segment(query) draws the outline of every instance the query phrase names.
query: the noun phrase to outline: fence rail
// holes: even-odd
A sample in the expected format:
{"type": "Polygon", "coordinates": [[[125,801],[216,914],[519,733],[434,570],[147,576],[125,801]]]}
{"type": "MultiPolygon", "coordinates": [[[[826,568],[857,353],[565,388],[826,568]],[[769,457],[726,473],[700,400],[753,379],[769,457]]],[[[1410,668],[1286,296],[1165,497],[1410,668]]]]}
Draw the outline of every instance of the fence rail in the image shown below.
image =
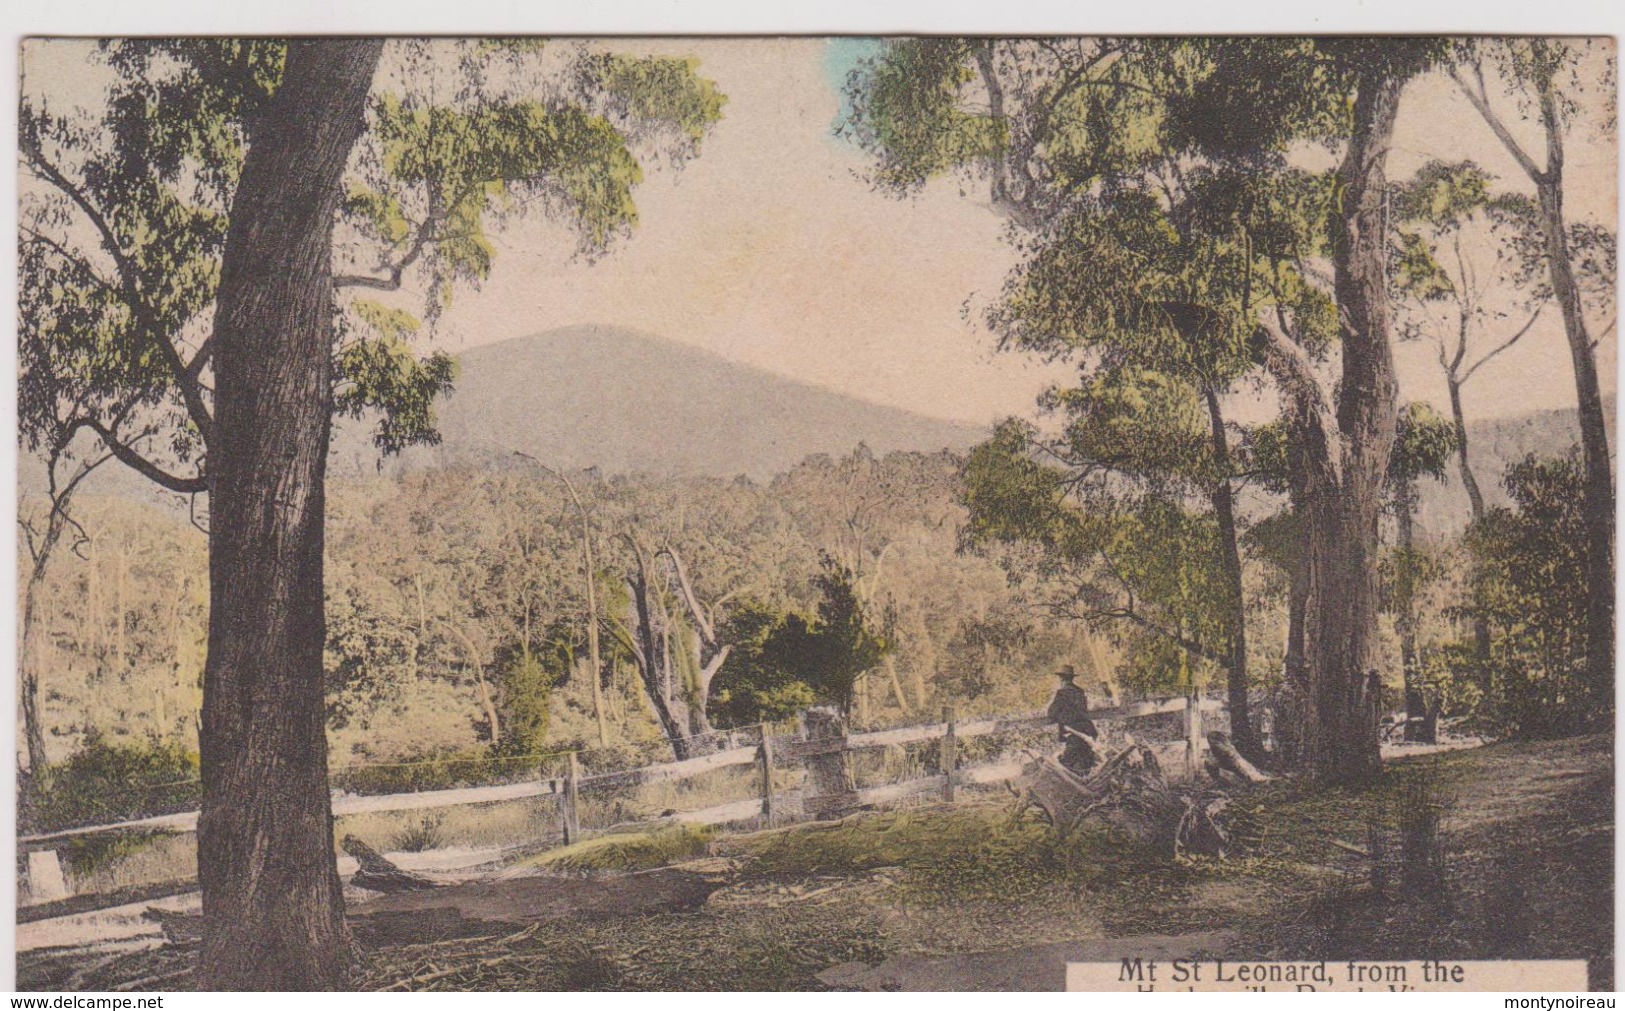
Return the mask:
{"type": "MultiPolygon", "coordinates": [[[[758,797],[687,811],[679,811],[648,821],[714,825],[756,820],[765,827],[781,821],[785,810],[771,775],[776,765],[795,762],[808,770],[807,781],[798,792],[803,816],[832,817],[858,808],[880,806],[933,791],[952,802],[960,785],[986,785],[1016,778],[1025,763],[1013,759],[959,768],[958,743],[967,738],[1045,729],[1054,725],[1042,711],[957,722],[950,708],[941,722],[849,735],[839,720],[821,722],[805,718],[798,735],[764,734],[761,743],[682,760],[580,777],[574,753],[569,754],[566,775],[511,784],[433,790],[373,796],[337,795],[331,803],[334,816],[426,810],[560,796],[562,835],[567,843],[581,838],[578,797],[585,788],[624,787],[687,779],[725,768],[756,765],[758,797]],[[939,740],[939,773],[896,783],[858,789],[850,767],[853,753],[939,740]]],[[[196,830],[199,813],[194,811],[61,830],[18,837],[19,853],[27,853],[31,905],[68,897],[55,851],[71,841],[112,833],[151,832],[188,833],[196,830]]],[[[1183,740],[1162,746],[1180,751],[1185,769],[1197,769],[1203,744],[1201,713],[1225,709],[1222,701],[1206,698],[1193,707],[1190,698],[1179,696],[1135,702],[1090,711],[1096,722],[1117,722],[1177,712],[1185,713],[1183,740]]]]}

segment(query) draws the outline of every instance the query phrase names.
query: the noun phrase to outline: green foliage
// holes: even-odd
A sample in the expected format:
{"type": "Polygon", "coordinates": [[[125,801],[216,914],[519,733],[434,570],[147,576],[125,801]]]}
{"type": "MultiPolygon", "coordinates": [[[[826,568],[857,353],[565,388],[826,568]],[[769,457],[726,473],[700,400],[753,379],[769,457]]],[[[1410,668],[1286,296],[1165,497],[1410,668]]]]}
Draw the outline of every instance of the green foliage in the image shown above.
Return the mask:
{"type": "Polygon", "coordinates": [[[507,659],[501,674],[501,710],[503,714],[502,735],[495,750],[501,755],[524,755],[539,754],[544,750],[550,718],[550,700],[557,676],[527,649],[518,651],[507,659]]]}
{"type": "Polygon", "coordinates": [[[417,676],[418,638],[391,616],[374,610],[374,605],[352,585],[326,595],[327,639],[324,652],[328,721],[333,728],[344,728],[354,722],[364,729],[372,712],[398,698],[402,687],[417,676]]]}
{"type": "MultiPolygon", "coordinates": [[[[398,186],[424,202],[440,235],[435,248],[448,277],[478,281],[488,275],[493,251],[484,222],[525,191],[545,186],[557,192],[589,248],[602,248],[613,234],[635,222],[636,210],[630,192],[644,177],[623,136],[608,121],[578,107],[551,108],[535,101],[498,101],[465,110],[442,106],[423,107],[387,93],[379,99],[373,114],[386,185],[398,186]]],[[[351,205],[382,241],[398,230],[400,200],[387,193],[353,191],[351,205]]]]}
{"type": "Polygon", "coordinates": [[[80,748],[66,761],[51,765],[30,784],[33,794],[29,812],[34,821],[31,831],[49,831],[85,825],[111,823],[196,808],[200,794],[198,756],[176,741],[153,737],[128,743],[115,743],[94,729],[87,732],[80,748]]]}
{"type": "Polygon", "coordinates": [[[1177,49],[1168,68],[1168,142],[1176,151],[1196,151],[1225,160],[1250,161],[1284,154],[1291,144],[1301,139],[1326,144],[1345,134],[1349,126],[1347,70],[1340,60],[1332,58],[1325,41],[1305,38],[1238,38],[1193,39],[1177,49]]]}
{"type": "Polygon", "coordinates": [[[795,661],[805,680],[820,696],[834,702],[846,713],[850,710],[857,681],[877,666],[890,648],[873,623],[855,589],[855,573],[826,553],[820,557],[820,570],[813,580],[821,595],[816,611],[817,619],[795,661]]]}
{"type": "Polygon", "coordinates": [[[1476,562],[1471,577],[1471,607],[1490,621],[1492,629],[1492,707],[1501,728],[1527,738],[1575,731],[1607,717],[1612,700],[1590,698],[1584,673],[1586,649],[1586,543],[1582,510],[1583,467],[1576,450],[1562,457],[1541,459],[1532,455],[1508,468],[1504,484],[1515,506],[1493,508],[1467,531],[1467,544],[1476,562]]]}
{"type": "Polygon", "coordinates": [[[489,748],[461,748],[463,749],[403,750],[400,760],[376,765],[335,766],[329,771],[333,789],[360,795],[382,795],[489,785],[493,783],[537,778],[541,764],[503,761],[489,748]]]}
{"type": "Polygon", "coordinates": [[[1445,478],[1446,468],[1458,449],[1458,434],[1453,422],[1439,414],[1433,407],[1425,402],[1409,402],[1400,409],[1395,442],[1390,458],[1388,480],[1395,489],[1408,489],[1424,476],[1441,481],[1445,478]]]}
{"type": "Polygon", "coordinates": [[[990,156],[1003,138],[1003,126],[990,116],[963,109],[968,88],[975,76],[970,64],[977,41],[940,38],[920,38],[888,42],[883,55],[856,68],[846,89],[854,111],[848,127],[860,145],[877,155],[876,182],[900,190],[916,189],[931,179],[990,156]]]}
{"type": "MultiPolygon", "coordinates": [[[[101,54],[115,77],[103,108],[59,114],[46,93],[24,95],[20,131],[27,183],[23,188],[21,428],[28,448],[60,453],[83,429],[146,460],[141,472],[175,491],[201,491],[203,475],[173,470],[206,455],[213,395],[206,378],[212,349],[203,332],[213,301],[235,187],[258,114],[280,84],[285,41],[132,39],[105,43],[101,54]]],[[[674,164],[693,156],[725,99],[690,60],[582,53],[551,81],[535,60],[536,46],[516,41],[399,40],[392,42],[346,187],[337,245],[365,268],[334,277],[337,289],[401,290],[409,271],[423,274],[424,319],[435,321],[458,283],[477,284],[490,274],[493,230],[535,208],[574,225],[582,250],[596,254],[637,222],[632,190],[644,178],[643,161],[665,155],[674,164]],[[451,67],[463,78],[455,89],[436,86],[451,67]]],[[[334,408],[343,415],[377,415],[376,445],[387,453],[438,440],[432,401],[451,388],[456,368],[445,353],[422,355],[413,347],[418,321],[397,308],[357,299],[336,327],[334,408]]]]}
{"type": "Polygon", "coordinates": [[[1453,163],[1433,159],[1420,168],[1410,181],[1397,187],[1393,200],[1394,211],[1402,220],[1425,224],[1440,232],[1460,229],[1471,217],[1491,204],[1491,184],[1495,178],[1471,160],[1453,163]]]}
{"type": "MultiPolygon", "coordinates": [[[[1167,452],[1168,446],[1147,446],[1139,456],[1069,456],[1081,437],[1071,431],[1068,445],[1039,443],[1035,428],[1009,421],[987,442],[975,448],[966,462],[964,500],[971,516],[962,534],[966,547],[1029,543],[1041,549],[1043,570],[1056,576],[1066,592],[1049,600],[1051,613],[1113,630],[1128,647],[1128,665],[1117,673],[1127,688],[1150,691],[1184,689],[1207,676],[1205,664],[1218,658],[1228,629],[1224,576],[1218,564],[1218,530],[1211,514],[1189,510],[1168,488],[1176,476],[1165,470],[1148,470],[1140,491],[1110,478],[1119,460],[1127,475],[1167,452]],[[1054,464],[1055,459],[1072,464],[1070,471],[1054,464]]],[[[1127,424],[1120,429],[1127,437],[1153,443],[1156,431],[1127,424]]],[[[1103,411],[1080,415],[1079,425],[1112,424],[1111,416],[1103,411]]],[[[1188,446],[1198,447],[1201,440],[1193,435],[1188,446]]]]}
{"type": "Polygon", "coordinates": [[[877,666],[891,648],[858,596],[854,571],[823,551],[812,583],[820,595],[814,618],[794,611],[776,611],[757,602],[747,602],[730,616],[728,629],[736,638],[736,651],[713,686],[714,713],[722,717],[724,725],[738,725],[783,719],[817,701],[830,702],[849,712],[858,681],[877,666]]]}
{"type": "Polygon", "coordinates": [[[687,145],[672,153],[676,156],[693,153],[711,126],[721,120],[726,99],[714,82],[698,76],[699,60],[691,58],[633,57],[621,54],[582,54],[576,69],[578,86],[586,95],[598,94],[616,119],[631,124],[634,133],[668,133],[687,145]]]}
{"type": "Polygon", "coordinates": [[[758,600],[746,600],[731,609],[721,633],[722,640],[734,644],[733,652],[712,685],[712,695],[708,711],[714,723],[721,727],[741,726],[782,720],[817,701],[812,686],[798,676],[798,659],[811,636],[804,616],[780,610],[758,600]]]}
{"type": "Polygon", "coordinates": [[[336,354],[334,404],[337,413],[359,419],[374,411],[379,415],[373,442],[386,454],[398,453],[411,444],[436,445],[440,440],[434,406],[436,398],[450,393],[457,377],[457,364],[449,355],[438,351],[420,357],[409,343],[420,328],[419,320],[402,310],[390,308],[373,301],[357,299],[350,307],[360,327],[351,327],[342,316],[339,321],[339,346],[336,354]]]}

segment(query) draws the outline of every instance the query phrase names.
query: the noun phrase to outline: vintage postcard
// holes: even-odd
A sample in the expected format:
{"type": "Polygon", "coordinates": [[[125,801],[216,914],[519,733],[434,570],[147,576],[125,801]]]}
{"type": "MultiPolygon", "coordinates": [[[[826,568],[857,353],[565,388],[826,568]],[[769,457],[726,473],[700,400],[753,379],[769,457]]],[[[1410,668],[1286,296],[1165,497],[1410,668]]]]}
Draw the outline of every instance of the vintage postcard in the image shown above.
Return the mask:
{"type": "Polygon", "coordinates": [[[22,45],[18,146],[17,987],[22,990],[885,990],[1578,991],[1614,989],[1616,45],[1609,37],[28,38],[22,45]]]}

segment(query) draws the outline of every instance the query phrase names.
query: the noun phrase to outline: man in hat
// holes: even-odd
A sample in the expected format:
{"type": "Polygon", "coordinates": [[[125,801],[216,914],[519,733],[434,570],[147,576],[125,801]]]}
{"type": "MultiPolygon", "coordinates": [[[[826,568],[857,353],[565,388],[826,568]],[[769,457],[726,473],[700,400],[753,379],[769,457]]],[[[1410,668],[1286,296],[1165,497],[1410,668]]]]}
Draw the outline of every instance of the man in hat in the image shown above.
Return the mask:
{"type": "Polygon", "coordinates": [[[1047,710],[1048,719],[1058,724],[1060,740],[1065,747],[1059,761],[1064,767],[1081,775],[1087,775],[1097,761],[1096,739],[1098,731],[1088,715],[1089,709],[1085,692],[1075,684],[1076,673],[1073,665],[1067,664],[1053,673],[1061,682],[1047,710]]]}

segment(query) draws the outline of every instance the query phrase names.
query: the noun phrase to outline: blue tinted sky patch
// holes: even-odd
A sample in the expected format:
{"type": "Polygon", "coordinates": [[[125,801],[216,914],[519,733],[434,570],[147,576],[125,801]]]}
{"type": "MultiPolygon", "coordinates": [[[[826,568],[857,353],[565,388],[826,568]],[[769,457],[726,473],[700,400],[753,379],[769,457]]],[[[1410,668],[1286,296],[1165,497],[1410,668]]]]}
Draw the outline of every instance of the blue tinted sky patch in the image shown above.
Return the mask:
{"type": "Polygon", "coordinates": [[[837,130],[848,120],[851,110],[845,91],[848,77],[861,61],[877,54],[883,44],[881,39],[870,37],[837,37],[827,39],[824,60],[825,81],[839,100],[839,108],[831,127],[832,131],[837,130]]]}

